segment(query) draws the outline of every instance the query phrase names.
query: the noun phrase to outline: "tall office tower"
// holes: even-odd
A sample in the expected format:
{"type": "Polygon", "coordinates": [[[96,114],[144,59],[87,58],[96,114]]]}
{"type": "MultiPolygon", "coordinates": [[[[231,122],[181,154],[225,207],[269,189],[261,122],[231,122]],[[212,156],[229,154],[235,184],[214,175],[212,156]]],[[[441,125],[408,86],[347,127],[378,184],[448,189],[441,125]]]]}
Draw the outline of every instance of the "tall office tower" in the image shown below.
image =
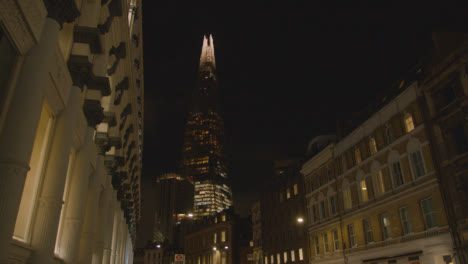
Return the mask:
{"type": "Polygon", "coordinates": [[[161,175],[157,178],[156,189],[156,206],[155,219],[153,233],[153,242],[163,242],[167,239],[169,243],[174,243],[174,229],[177,221],[181,218],[185,218],[188,214],[192,212],[193,204],[193,185],[192,181],[176,173],[166,173],[161,175]]]}
{"type": "Polygon", "coordinates": [[[183,165],[185,174],[194,180],[194,216],[198,218],[203,216],[212,215],[217,213],[232,206],[232,196],[225,163],[224,148],[224,133],[223,122],[220,112],[218,98],[219,94],[215,61],[213,40],[211,34],[208,39],[205,35],[201,54],[197,84],[192,96],[192,105],[190,109],[186,127],[183,154],[183,165]]]}

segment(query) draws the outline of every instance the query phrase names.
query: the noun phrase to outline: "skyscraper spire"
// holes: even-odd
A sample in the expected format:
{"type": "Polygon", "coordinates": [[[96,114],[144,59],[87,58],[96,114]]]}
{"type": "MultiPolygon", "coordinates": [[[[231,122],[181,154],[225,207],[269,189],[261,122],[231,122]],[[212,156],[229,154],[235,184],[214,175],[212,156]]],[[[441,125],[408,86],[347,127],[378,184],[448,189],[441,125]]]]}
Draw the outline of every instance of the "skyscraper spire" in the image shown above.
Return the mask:
{"type": "Polygon", "coordinates": [[[216,69],[215,57],[214,52],[214,45],[212,35],[210,34],[208,38],[207,38],[206,34],[204,37],[202,49],[202,52],[200,58],[200,68],[202,68],[202,66],[207,64],[210,63],[213,65],[214,69],[216,69]]]}

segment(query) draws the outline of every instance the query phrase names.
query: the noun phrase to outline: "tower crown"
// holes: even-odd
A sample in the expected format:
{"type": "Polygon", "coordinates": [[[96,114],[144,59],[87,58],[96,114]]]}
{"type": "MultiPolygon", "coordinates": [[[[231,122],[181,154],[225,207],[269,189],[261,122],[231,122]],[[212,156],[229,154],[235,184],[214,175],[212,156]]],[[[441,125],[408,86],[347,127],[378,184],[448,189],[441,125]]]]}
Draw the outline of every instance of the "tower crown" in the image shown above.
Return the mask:
{"type": "Polygon", "coordinates": [[[214,50],[214,45],[212,35],[210,34],[208,38],[205,34],[203,42],[202,51],[200,59],[200,69],[204,65],[208,64],[212,64],[213,68],[216,69],[215,59],[214,50]]]}

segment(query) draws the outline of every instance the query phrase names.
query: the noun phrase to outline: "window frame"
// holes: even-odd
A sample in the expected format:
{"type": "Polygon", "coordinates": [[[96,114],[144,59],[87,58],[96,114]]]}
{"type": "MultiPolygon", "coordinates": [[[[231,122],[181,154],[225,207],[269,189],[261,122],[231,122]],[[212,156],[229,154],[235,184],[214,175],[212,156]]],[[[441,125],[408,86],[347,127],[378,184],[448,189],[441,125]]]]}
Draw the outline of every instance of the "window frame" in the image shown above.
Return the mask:
{"type": "Polygon", "coordinates": [[[434,208],[433,200],[432,197],[428,197],[424,199],[423,198],[420,202],[420,205],[423,216],[425,228],[426,230],[438,227],[438,223],[435,209],[434,208]],[[430,206],[432,209],[432,211],[427,213],[425,212],[424,207],[425,207],[423,203],[427,201],[430,201],[430,206]],[[427,220],[427,215],[429,215],[433,221],[434,221],[435,225],[429,226],[427,220]]]}
{"type": "Polygon", "coordinates": [[[427,175],[427,172],[422,151],[421,149],[414,151],[409,153],[409,158],[411,166],[410,165],[414,180],[415,179],[419,179],[417,178],[423,177],[427,175]],[[420,159],[420,161],[418,164],[414,157],[416,156],[414,155],[418,155],[420,159]],[[422,175],[418,175],[418,173],[419,169],[422,169],[423,174],[422,175]],[[418,170],[418,165],[419,165],[421,166],[418,170]]]}
{"type": "Polygon", "coordinates": [[[366,244],[368,244],[374,242],[374,239],[372,225],[370,218],[364,218],[362,224],[363,222],[364,239],[365,237],[366,244]]]}
{"type": "Polygon", "coordinates": [[[339,251],[339,240],[338,233],[337,229],[333,229],[335,230],[332,230],[332,234],[333,244],[334,251],[339,251]]]}
{"type": "Polygon", "coordinates": [[[329,248],[328,237],[328,233],[326,232],[322,234],[322,237],[324,249],[324,253],[326,254],[330,252],[329,248]]]}
{"type": "Polygon", "coordinates": [[[337,211],[336,210],[336,202],[335,195],[332,195],[328,197],[329,205],[329,210],[330,216],[336,215],[337,211]],[[333,199],[333,203],[332,201],[331,199],[333,199]],[[332,209],[333,207],[333,211],[332,209]]]}
{"type": "Polygon", "coordinates": [[[383,175],[382,170],[378,170],[374,172],[373,173],[374,191],[374,195],[376,196],[380,196],[384,194],[385,194],[386,190],[385,189],[385,184],[383,175]],[[378,180],[376,179],[381,178],[378,180]],[[381,188],[381,193],[380,191],[381,188]]]}
{"type": "Polygon", "coordinates": [[[356,247],[357,245],[356,236],[355,232],[354,225],[353,223],[347,225],[348,236],[348,240],[350,248],[356,247]]]}
{"type": "Polygon", "coordinates": [[[320,255],[320,251],[319,240],[318,236],[316,236],[314,237],[315,251],[316,255],[320,255]]]}
{"type": "Polygon", "coordinates": [[[382,235],[383,240],[391,239],[392,237],[392,232],[391,227],[390,220],[389,216],[387,212],[385,212],[380,214],[380,219],[382,235]],[[388,224],[387,226],[385,223],[385,218],[388,224]]]}
{"type": "Polygon", "coordinates": [[[344,209],[346,209],[347,210],[352,208],[352,199],[351,190],[350,186],[347,186],[343,191],[344,209]]]}
{"type": "Polygon", "coordinates": [[[399,160],[392,162],[390,165],[390,171],[392,176],[392,180],[393,188],[395,189],[405,184],[403,172],[401,167],[401,163],[400,160],[399,160]],[[395,168],[396,164],[399,171],[399,175],[398,176],[395,172],[395,168]],[[397,185],[397,179],[401,179],[401,184],[397,185]],[[396,177],[399,176],[399,178],[396,177]]]}
{"type": "Polygon", "coordinates": [[[367,188],[368,188],[367,185],[366,178],[361,178],[363,179],[359,180],[359,195],[361,203],[365,203],[365,202],[369,201],[369,194],[367,188]],[[364,190],[363,185],[363,183],[365,188],[364,190]],[[365,200],[364,197],[364,192],[365,194],[365,200]]]}
{"type": "Polygon", "coordinates": [[[402,226],[402,231],[403,235],[407,235],[413,233],[411,219],[410,211],[407,205],[399,208],[400,217],[400,221],[402,226]],[[406,219],[403,218],[403,211],[406,211],[406,216],[405,214],[406,219]],[[407,224],[407,228],[405,228],[405,220],[408,225],[407,224]],[[407,229],[409,230],[404,230],[407,229]]]}

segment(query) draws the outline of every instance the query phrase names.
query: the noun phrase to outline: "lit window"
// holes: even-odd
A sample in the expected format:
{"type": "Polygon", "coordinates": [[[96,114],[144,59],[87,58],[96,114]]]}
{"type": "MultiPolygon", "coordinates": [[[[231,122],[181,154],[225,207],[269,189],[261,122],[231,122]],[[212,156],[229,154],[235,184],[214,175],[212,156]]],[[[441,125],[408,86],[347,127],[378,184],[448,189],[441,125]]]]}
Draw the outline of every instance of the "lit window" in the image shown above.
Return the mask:
{"type": "Polygon", "coordinates": [[[369,243],[374,241],[373,236],[372,226],[369,218],[363,220],[363,226],[366,243],[369,243]]]}
{"type": "Polygon", "coordinates": [[[288,259],[287,256],[287,252],[286,251],[283,253],[284,263],[286,263],[288,259]]]}
{"type": "Polygon", "coordinates": [[[393,178],[393,183],[395,188],[396,187],[400,186],[404,183],[401,167],[399,160],[391,165],[391,169],[393,178]]]}
{"type": "Polygon", "coordinates": [[[404,207],[400,208],[400,216],[403,232],[404,235],[408,234],[412,232],[412,228],[410,216],[408,207],[404,207]]]}
{"type": "Polygon", "coordinates": [[[266,256],[264,257],[265,263],[266,264],[268,264],[268,257],[266,256]]]}
{"type": "Polygon", "coordinates": [[[338,251],[339,249],[339,244],[338,233],[336,229],[332,231],[333,239],[333,241],[334,251],[338,251]]]}
{"type": "Polygon", "coordinates": [[[415,175],[416,178],[423,176],[426,174],[423,162],[422,154],[420,150],[417,151],[410,154],[413,171],[415,175]]]}
{"type": "Polygon", "coordinates": [[[368,193],[365,179],[364,179],[360,181],[360,190],[361,198],[361,202],[366,202],[368,199],[368,193]]]}
{"type": "Polygon", "coordinates": [[[355,154],[356,164],[358,164],[362,162],[362,158],[361,156],[360,149],[356,147],[354,153],[355,154]]]}
{"type": "Polygon", "coordinates": [[[324,233],[323,236],[324,252],[324,253],[328,253],[329,251],[328,238],[327,233],[324,233]]]}
{"type": "Polygon", "coordinates": [[[290,199],[291,196],[290,189],[291,188],[287,188],[286,193],[286,198],[289,199],[290,199]]]}
{"type": "Polygon", "coordinates": [[[314,191],[314,187],[312,179],[311,180],[310,178],[309,183],[310,192],[314,191]]]}
{"type": "Polygon", "coordinates": [[[281,258],[279,253],[277,253],[277,263],[280,264],[281,264],[281,258]]]}
{"type": "Polygon", "coordinates": [[[322,200],[320,203],[320,211],[321,217],[320,215],[321,219],[327,218],[326,217],[325,204],[325,200],[322,200]]]}
{"type": "Polygon", "coordinates": [[[408,113],[406,113],[404,117],[406,132],[410,132],[410,131],[414,130],[414,124],[412,115],[408,113]]]}
{"type": "Polygon", "coordinates": [[[214,243],[217,243],[217,233],[214,233],[213,239],[214,243]]]}
{"type": "Polygon", "coordinates": [[[274,264],[274,255],[271,255],[270,258],[271,264],[274,264]]]}
{"type": "Polygon", "coordinates": [[[294,184],[294,195],[298,195],[298,185],[296,184],[294,184]]]}
{"type": "Polygon", "coordinates": [[[391,237],[392,236],[390,224],[390,221],[387,213],[384,213],[380,215],[381,223],[383,239],[387,239],[391,237]]]}
{"type": "Polygon", "coordinates": [[[349,242],[350,247],[353,247],[357,245],[356,240],[354,229],[354,224],[350,224],[347,226],[349,242]]]}
{"type": "Polygon", "coordinates": [[[426,199],[421,201],[421,207],[423,212],[425,224],[426,229],[432,228],[437,226],[437,222],[434,209],[433,204],[432,198],[428,198],[426,199]]]}
{"type": "Polygon", "coordinates": [[[221,233],[221,242],[225,242],[226,240],[226,233],[227,232],[223,231],[221,233]]]}
{"type": "Polygon", "coordinates": [[[221,218],[222,218],[222,222],[226,221],[226,215],[222,215],[221,218]]]}
{"type": "Polygon", "coordinates": [[[294,250],[291,250],[291,261],[294,262],[295,260],[295,254],[294,250]]]}
{"type": "Polygon", "coordinates": [[[383,179],[383,176],[381,170],[380,170],[375,173],[374,174],[375,186],[376,194],[378,195],[382,195],[385,191],[383,179]]]}
{"type": "Polygon", "coordinates": [[[348,187],[344,189],[343,193],[344,201],[344,205],[345,209],[350,209],[352,206],[351,194],[350,187],[348,187]]]}
{"type": "Polygon", "coordinates": [[[330,215],[335,215],[336,213],[335,197],[336,196],[330,196],[329,199],[329,205],[330,211],[330,215]]]}
{"type": "Polygon", "coordinates": [[[301,248],[299,248],[299,260],[303,260],[303,249],[301,248]]]}
{"type": "Polygon", "coordinates": [[[372,136],[369,140],[369,143],[371,154],[373,154],[377,153],[377,147],[375,139],[372,136]]]}

